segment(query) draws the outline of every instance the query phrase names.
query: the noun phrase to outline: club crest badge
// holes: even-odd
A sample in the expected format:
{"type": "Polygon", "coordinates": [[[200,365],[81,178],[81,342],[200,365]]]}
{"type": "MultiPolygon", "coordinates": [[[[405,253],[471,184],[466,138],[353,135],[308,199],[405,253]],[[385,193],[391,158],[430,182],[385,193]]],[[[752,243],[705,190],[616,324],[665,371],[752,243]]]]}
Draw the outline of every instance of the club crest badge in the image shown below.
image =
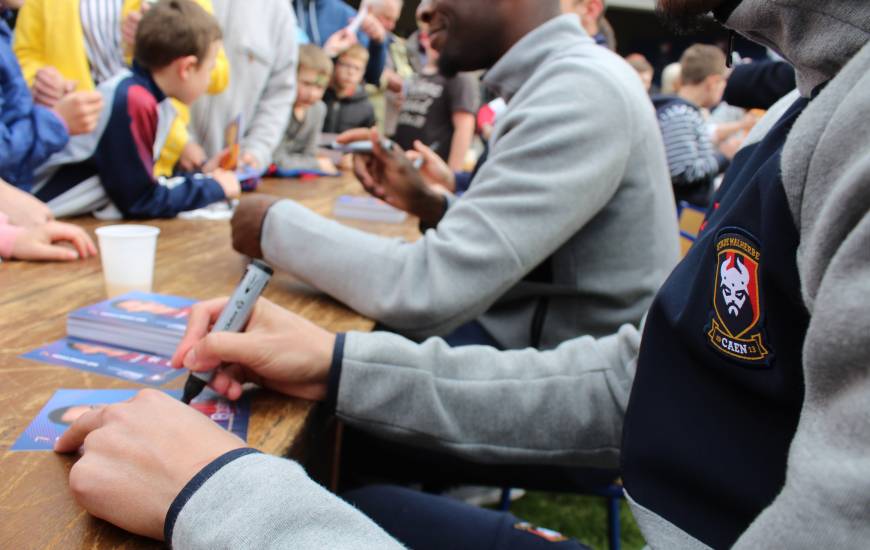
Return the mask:
{"type": "Polygon", "coordinates": [[[747,365],[767,366],[770,355],[761,326],[762,310],[759,270],[762,260],[761,251],[757,244],[745,235],[733,230],[724,230],[716,239],[717,266],[713,294],[713,310],[710,323],[706,329],[709,343],[720,353],[747,365]]]}

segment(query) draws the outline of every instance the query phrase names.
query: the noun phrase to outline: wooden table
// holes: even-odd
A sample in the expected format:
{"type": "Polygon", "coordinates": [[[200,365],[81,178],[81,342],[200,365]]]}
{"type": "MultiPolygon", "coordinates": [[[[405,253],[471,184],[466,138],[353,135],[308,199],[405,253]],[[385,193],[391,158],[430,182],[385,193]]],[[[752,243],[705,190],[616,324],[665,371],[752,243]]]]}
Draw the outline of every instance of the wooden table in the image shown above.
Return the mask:
{"type": "MultiPolygon", "coordinates": [[[[125,381],[71,369],[20,359],[19,355],[65,336],[65,316],[72,310],[105,299],[100,263],[97,258],[66,264],[46,264],[11,262],[0,264],[0,453],[0,549],[48,548],[141,548],[160,547],[157,542],[131,535],[89,515],[74,502],[68,491],[67,477],[75,458],[47,452],[12,452],[8,450],[57,388],[128,388],[140,386],[125,381]]],[[[153,291],[201,299],[231,294],[244,269],[245,259],[231,249],[229,223],[212,221],[159,220],[146,223],[160,227],[153,291]]],[[[261,390],[254,395],[247,443],[271,454],[285,455],[311,407],[307,402],[289,399],[261,390]]],[[[370,330],[374,323],[284,274],[276,274],[264,296],[333,331],[370,330]]],[[[258,191],[293,198],[321,214],[330,215],[335,198],[342,194],[364,194],[353,176],[304,182],[296,180],[265,180],[258,191]]],[[[399,225],[341,220],[346,224],[380,234],[413,238],[418,234],[413,219],[399,225]]],[[[91,231],[104,223],[88,217],[73,221],[91,231]]],[[[166,387],[179,388],[185,379],[181,376],[166,387]]]]}

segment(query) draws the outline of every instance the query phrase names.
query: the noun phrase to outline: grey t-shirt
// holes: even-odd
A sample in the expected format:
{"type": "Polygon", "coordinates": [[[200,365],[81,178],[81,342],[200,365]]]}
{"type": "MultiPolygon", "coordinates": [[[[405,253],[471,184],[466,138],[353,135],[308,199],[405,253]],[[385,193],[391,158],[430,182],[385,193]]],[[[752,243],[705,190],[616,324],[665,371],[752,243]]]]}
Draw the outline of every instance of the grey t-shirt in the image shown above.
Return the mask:
{"type": "Polygon", "coordinates": [[[474,77],[467,73],[461,73],[454,77],[448,78],[440,74],[420,74],[410,81],[404,102],[399,117],[394,139],[405,150],[412,148],[414,140],[419,140],[431,147],[444,159],[448,160],[454,130],[452,117],[455,112],[476,113],[479,100],[479,85],[474,77]]]}

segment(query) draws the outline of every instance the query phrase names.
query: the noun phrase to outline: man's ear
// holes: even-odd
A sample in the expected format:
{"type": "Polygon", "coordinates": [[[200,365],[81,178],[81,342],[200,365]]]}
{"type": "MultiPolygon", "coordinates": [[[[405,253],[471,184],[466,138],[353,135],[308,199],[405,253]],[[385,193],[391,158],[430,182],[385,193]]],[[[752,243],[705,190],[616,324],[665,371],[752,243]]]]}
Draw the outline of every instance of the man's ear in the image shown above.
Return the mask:
{"type": "Polygon", "coordinates": [[[195,72],[198,66],[198,58],[192,54],[178,59],[176,61],[177,75],[184,81],[189,79],[193,72],[195,72]]]}

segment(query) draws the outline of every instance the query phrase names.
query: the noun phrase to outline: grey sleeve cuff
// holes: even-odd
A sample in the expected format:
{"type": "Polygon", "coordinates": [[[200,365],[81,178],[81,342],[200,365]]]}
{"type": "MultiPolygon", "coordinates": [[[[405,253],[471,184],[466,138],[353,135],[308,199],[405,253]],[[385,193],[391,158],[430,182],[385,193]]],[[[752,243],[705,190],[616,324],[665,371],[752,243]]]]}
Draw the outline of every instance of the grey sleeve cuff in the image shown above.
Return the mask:
{"type": "Polygon", "coordinates": [[[232,549],[236,548],[320,550],[324,548],[340,548],[350,550],[394,549],[401,546],[363,514],[310,479],[298,463],[266,454],[250,453],[232,458],[222,466],[216,463],[217,470],[210,476],[203,475],[202,483],[178,512],[173,530],[167,533],[167,543],[176,549],[191,550],[232,549]]]}
{"type": "Polygon", "coordinates": [[[171,545],[172,537],[175,524],[179,514],[185,505],[201,486],[219,470],[224,466],[237,459],[243,456],[261,452],[252,448],[240,448],[226,453],[217,458],[206,466],[190,480],[176,497],[168,510],[164,525],[164,538],[167,544],[171,545]]]}

